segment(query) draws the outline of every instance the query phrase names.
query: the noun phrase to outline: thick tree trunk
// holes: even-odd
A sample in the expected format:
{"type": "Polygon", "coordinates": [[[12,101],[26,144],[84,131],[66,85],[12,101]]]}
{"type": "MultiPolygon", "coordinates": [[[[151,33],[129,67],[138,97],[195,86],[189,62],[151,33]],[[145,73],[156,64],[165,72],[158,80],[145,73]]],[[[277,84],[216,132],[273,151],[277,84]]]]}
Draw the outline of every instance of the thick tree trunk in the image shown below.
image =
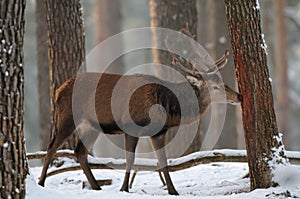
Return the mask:
{"type": "MultiPolygon", "coordinates": [[[[50,97],[51,101],[50,105],[51,109],[51,123],[52,127],[51,134],[51,138],[57,132],[56,129],[57,118],[55,108],[55,93],[56,89],[71,77],[76,75],[80,68],[85,65],[85,43],[81,5],[79,0],[72,1],[64,0],[46,0],[47,16],[48,44],[49,65],[50,75],[50,97]]],[[[65,148],[74,149],[77,142],[77,136],[75,133],[72,138],[68,140],[64,147],[65,148]]]]}
{"type": "Polygon", "coordinates": [[[23,129],[24,101],[24,76],[23,61],[24,63],[23,52],[24,26],[25,22],[24,20],[25,0],[15,0],[17,1],[2,0],[0,6],[0,74],[0,98],[3,103],[0,107],[0,190],[0,198],[25,198],[25,181],[28,170],[25,147],[25,143],[23,129]]]}
{"type": "Polygon", "coordinates": [[[242,104],[242,113],[246,145],[249,167],[251,189],[271,187],[275,183],[272,178],[272,171],[274,165],[278,164],[285,162],[286,160],[278,131],[274,109],[271,85],[269,79],[269,73],[267,65],[266,50],[266,45],[264,41],[261,29],[261,24],[259,7],[256,0],[242,0],[238,1],[232,0],[225,0],[228,23],[234,57],[235,65],[238,81],[239,90],[243,97],[242,104]],[[276,157],[275,150],[278,150],[280,157],[276,157]],[[271,167],[270,162],[275,163],[271,167]]]}
{"type": "Polygon", "coordinates": [[[285,4],[285,0],[278,1],[274,1],[274,8],[276,19],[274,20],[275,22],[275,64],[277,89],[276,97],[278,113],[278,123],[279,129],[284,135],[284,140],[286,145],[288,145],[288,120],[289,122],[288,115],[289,110],[288,85],[288,75],[287,46],[286,19],[284,14],[285,4]]]}
{"type": "Polygon", "coordinates": [[[36,1],[36,20],[37,28],[36,26],[37,38],[37,54],[38,76],[38,83],[39,105],[39,118],[40,130],[41,150],[46,150],[49,142],[51,132],[50,109],[50,85],[49,74],[48,59],[47,36],[46,8],[45,0],[36,1]]]}
{"type": "MultiPolygon", "coordinates": [[[[171,29],[176,31],[180,31],[181,29],[186,27],[187,23],[190,33],[196,35],[197,31],[197,13],[196,0],[177,1],[175,0],[149,0],[150,9],[151,25],[153,27],[161,27],[171,29]]],[[[153,50],[153,56],[154,62],[170,66],[172,66],[171,62],[172,59],[169,53],[157,50],[153,50]]],[[[199,130],[191,145],[184,154],[188,154],[199,150],[201,146],[201,141],[200,132],[199,130]]],[[[168,131],[166,137],[166,143],[170,142],[176,134],[178,128],[173,128],[168,131]]],[[[173,74],[164,74],[162,75],[169,79],[172,79],[173,74]]],[[[182,137],[182,143],[186,143],[185,139],[191,139],[187,137],[186,138],[182,137]]],[[[156,35],[154,35],[153,41],[156,41],[156,35]]],[[[173,156],[172,152],[169,152],[171,156],[173,156]]],[[[177,146],[181,146],[179,142],[177,146]]],[[[159,73],[159,71],[156,72],[159,73]]]]}

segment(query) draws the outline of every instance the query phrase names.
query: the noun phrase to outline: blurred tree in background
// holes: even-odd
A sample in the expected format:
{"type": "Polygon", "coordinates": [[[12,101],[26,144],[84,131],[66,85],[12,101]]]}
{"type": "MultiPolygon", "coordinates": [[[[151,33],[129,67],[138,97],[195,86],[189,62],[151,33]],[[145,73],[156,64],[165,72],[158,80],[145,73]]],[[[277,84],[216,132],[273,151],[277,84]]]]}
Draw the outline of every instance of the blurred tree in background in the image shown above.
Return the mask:
{"type": "MultiPolygon", "coordinates": [[[[198,42],[207,50],[211,57],[215,60],[219,57],[224,53],[226,49],[231,49],[230,41],[226,19],[225,5],[224,1],[214,0],[197,0],[198,18],[198,42]]],[[[219,137],[218,129],[212,128],[210,132],[207,132],[209,122],[218,122],[219,118],[218,117],[219,113],[209,111],[206,116],[202,119],[201,123],[202,131],[216,136],[212,136],[219,139],[215,147],[216,148],[245,148],[244,139],[242,127],[240,125],[239,118],[241,114],[239,106],[235,106],[227,105],[226,119],[224,125],[221,136],[219,137]],[[211,114],[213,114],[214,121],[210,121],[211,114]]],[[[228,62],[226,67],[221,72],[222,77],[224,82],[225,83],[232,88],[236,88],[236,80],[234,72],[234,67],[233,60],[231,55],[228,62]]]]}
{"type": "Polygon", "coordinates": [[[46,9],[46,0],[40,0],[36,2],[36,23],[37,55],[38,77],[38,84],[39,106],[39,114],[40,136],[40,144],[41,150],[45,151],[46,150],[50,140],[51,130],[51,122],[50,117],[51,119],[50,106],[50,87],[49,68],[48,55],[47,36],[47,32],[46,9]]]}
{"type": "MultiPolygon", "coordinates": [[[[175,0],[150,0],[149,3],[150,9],[151,23],[151,27],[158,27],[167,28],[175,31],[179,31],[187,26],[189,32],[193,35],[197,35],[197,13],[196,0],[177,1],[175,0]]],[[[172,58],[170,53],[159,50],[153,49],[153,58],[155,63],[163,64],[165,65],[174,67],[171,62],[172,62],[172,58]]],[[[188,154],[199,150],[201,146],[200,126],[198,131],[190,147],[186,149],[184,154],[188,154]]],[[[191,137],[184,134],[180,140],[181,142],[174,145],[168,152],[171,157],[177,154],[176,150],[182,150],[179,148],[185,147],[191,137]]],[[[169,130],[166,135],[166,144],[170,142],[175,136],[178,130],[178,126],[169,130]]],[[[172,73],[170,74],[164,74],[162,75],[172,79],[172,73]]],[[[153,36],[153,41],[157,40],[155,32],[153,36]]],[[[184,131],[189,131],[187,127],[184,131]]]]}

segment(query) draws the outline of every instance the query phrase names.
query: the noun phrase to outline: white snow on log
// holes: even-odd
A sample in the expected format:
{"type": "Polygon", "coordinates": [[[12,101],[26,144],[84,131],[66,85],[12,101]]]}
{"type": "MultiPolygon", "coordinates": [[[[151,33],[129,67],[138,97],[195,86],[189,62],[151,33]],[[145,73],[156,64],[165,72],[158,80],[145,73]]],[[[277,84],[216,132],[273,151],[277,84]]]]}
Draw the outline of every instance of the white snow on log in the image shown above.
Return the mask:
{"type": "Polygon", "coordinates": [[[244,150],[236,150],[226,149],[222,149],[222,150],[204,151],[196,152],[186,156],[174,159],[170,159],[168,162],[168,165],[171,166],[179,165],[189,161],[194,160],[201,158],[208,157],[215,157],[221,154],[225,156],[235,156],[237,157],[242,156],[246,156],[246,151],[244,150]]]}

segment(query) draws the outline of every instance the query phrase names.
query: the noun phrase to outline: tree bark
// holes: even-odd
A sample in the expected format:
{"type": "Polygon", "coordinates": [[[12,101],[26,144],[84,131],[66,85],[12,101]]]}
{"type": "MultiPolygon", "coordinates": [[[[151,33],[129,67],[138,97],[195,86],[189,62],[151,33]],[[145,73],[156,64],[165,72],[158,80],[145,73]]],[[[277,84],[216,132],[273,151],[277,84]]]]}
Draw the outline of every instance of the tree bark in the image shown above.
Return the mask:
{"type": "Polygon", "coordinates": [[[287,49],[287,35],[286,20],[284,12],[285,4],[285,0],[282,0],[273,2],[276,19],[274,20],[275,24],[275,63],[276,79],[277,87],[276,98],[278,114],[278,123],[279,129],[284,135],[284,140],[286,145],[288,145],[288,123],[289,119],[288,117],[289,107],[288,88],[289,90],[288,79],[288,72],[287,49]]]}
{"type": "MultiPolygon", "coordinates": [[[[79,0],[72,1],[64,0],[46,0],[47,18],[48,42],[48,47],[50,82],[50,95],[51,103],[50,101],[51,113],[51,124],[52,128],[51,133],[51,139],[57,131],[56,129],[57,117],[55,109],[55,93],[56,89],[71,77],[75,76],[82,66],[85,67],[85,41],[83,25],[83,21],[81,9],[82,9],[79,0]]],[[[78,139],[76,133],[67,142],[63,148],[74,149],[78,139]]]]}
{"type": "Polygon", "coordinates": [[[3,103],[0,107],[0,190],[0,198],[25,198],[25,181],[28,171],[28,167],[26,155],[23,127],[24,103],[24,72],[23,65],[24,61],[23,52],[24,28],[25,22],[24,14],[25,6],[25,0],[15,0],[17,1],[2,0],[0,6],[0,88],[0,98],[3,103]]]}
{"type": "Polygon", "coordinates": [[[37,48],[37,54],[38,76],[38,83],[39,105],[39,116],[40,136],[41,144],[40,142],[41,150],[46,150],[49,142],[51,132],[50,109],[50,85],[48,59],[47,35],[46,9],[45,0],[36,1],[36,16],[37,48]]]}
{"type": "MultiPolygon", "coordinates": [[[[150,9],[151,25],[153,27],[161,27],[171,29],[176,31],[180,31],[181,29],[186,27],[186,24],[188,24],[188,28],[191,34],[196,35],[197,31],[197,13],[196,0],[177,1],[175,0],[149,0],[150,9]]],[[[157,50],[153,50],[153,56],[154,62],[170,66],[172,66],[171,62],[172,58],[168,52],[157,50]]],[[[198,131],[196,136],[193,141],[191,145],[183,154],[188,154],[199,150],[201,146],[201,140],[200,131],[198,131]]],[[[176,134],[178,128],[172,128],[167,132],[166,137],[166,143],[170,142],[176,134]]],[[[173,74],[163,74],[167,79],[172,79],[173,74]]],[[[188,137],[182,139],[182,143],[186,143],[185,139],[191,139],[188,137]]],[[[154,35],[154,42],[157,35],[154,35]]],[[[177,146],[181,146],[179,142],[177,146]]],[[[170,150],[169,153],[173,153],[170,150]]],[[[173,150],[176,151],[176,149],[173,150]]]]}
{"type": "Polygon", "coordinates": [[[284,154],[284,148],[278,130],[274,109],[272,90],[269,78],[269,73],[267,65],[266,46],[262,33],[259,6],[255,0],[242,0],[238,1],[232,0],[225,0],[227,17],[233,52],[239,90],[243,97],[242,104],[242,114],[247,152],[251,186],[251,190],[258,188],[266,188],[276,184],[272,178],[272,170],[276,164],[286,163],[286,158],[284,154]],[[276,156],[275,151],[279,153],[280,158],[276,156]],[[271,161],[275,165],[270,165],[271,161]]]}

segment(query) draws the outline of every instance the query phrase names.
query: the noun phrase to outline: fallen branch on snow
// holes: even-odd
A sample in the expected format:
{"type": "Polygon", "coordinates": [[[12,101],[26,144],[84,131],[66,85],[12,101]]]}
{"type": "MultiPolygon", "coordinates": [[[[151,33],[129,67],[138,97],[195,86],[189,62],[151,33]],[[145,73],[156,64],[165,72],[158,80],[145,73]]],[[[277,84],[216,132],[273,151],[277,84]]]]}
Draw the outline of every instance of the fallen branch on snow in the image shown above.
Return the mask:
{"type": "MultiPolygon", "coordinates": [[[[244,150],[231,150],[226,149],[222,150],[204,151],[194,153],[186,156],[175,159],[168,159],[169,171],[173,172],[189,168],[198,165],[202,163],[221,162],[247,162],[246,151],[244,150]]],[[[91,169],[125,169],[126,165],[126,159],[100,158],[96,158],[89,155],[88,160],[91,169]]],[[[157,163],[157,159],[151,159],[137,158],[133,167],[133,170],[140,171],[158,171],[157,163]]],[[[47,176],[51,176],[68,171],[82,170],[79,163],[73,163],[64,165],[58,168],[51,168],[47,176]]],[[[300,152],[292,151],[286,151],[286,154],[289,159],[291,163],[300,163],[300,152]]],[[[67,150],[63,150],[56,153],[55,157],[65,157],[70,158],[76,160],[76,157],[73,151],[67,150]]],[[[46,152],[38,152],[36,153],[31,153],[27,154],[27,159],[40,159],[46,157],[46,152]]]]}

